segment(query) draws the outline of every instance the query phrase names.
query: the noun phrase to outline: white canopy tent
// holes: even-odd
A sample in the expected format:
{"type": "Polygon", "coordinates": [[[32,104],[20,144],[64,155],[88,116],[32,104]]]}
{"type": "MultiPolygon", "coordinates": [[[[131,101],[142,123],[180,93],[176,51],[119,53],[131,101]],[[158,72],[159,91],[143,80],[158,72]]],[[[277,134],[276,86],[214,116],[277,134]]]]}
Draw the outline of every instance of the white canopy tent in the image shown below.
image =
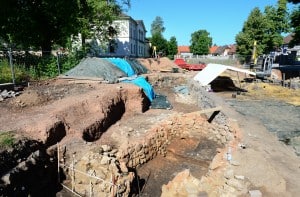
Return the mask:
{"type": "Polygon", "coordinates": [[[219,64],[207,64],[205,68],[201,71],[193,78],[194,80],[199,82],[202,86],[206,86],[216,78],[222,73],[226,70],[228,70],[245,73],[251,75],[255,76],[256,74],[256,73],[249,71],[245,69],[236,68],[236,67],[219,64]]]}

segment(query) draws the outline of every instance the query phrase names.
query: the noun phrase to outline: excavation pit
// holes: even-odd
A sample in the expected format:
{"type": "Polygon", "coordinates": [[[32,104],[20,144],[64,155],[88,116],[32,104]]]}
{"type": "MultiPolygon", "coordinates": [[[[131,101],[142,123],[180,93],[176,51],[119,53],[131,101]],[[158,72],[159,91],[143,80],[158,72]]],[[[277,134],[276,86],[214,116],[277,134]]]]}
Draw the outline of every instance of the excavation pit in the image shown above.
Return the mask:
{"type": "MultiPolygon", "coordinates": [[[[218,116],[212,123],[208,122],[208,116],[198,112],[205,105],[207,109],[215,106],[208,104],[199,104],[201,97],[193,95],[198,91],[195,85],[189,83],[188,76],[184,76],[180,73],[172,73],[172,77],[165,74],[147,76],[149,82],[154,84],[154,90],[158,93],[164,95],[172,105],[173,109],[149,109],[149,102],[142,89],[131,84],[76,84],[68,81],[56,80],[50,83],[33,85],[27,89],[31,92],[22,95],[13,101],[6,101],[7,107],[1,108],[15,118],[13,124],[7,124],[1,129],[19,131],[25,136],[36,140],[43,144],[49,155],[49,160],[59,163],[61,188],[66,188],[58,195],[68,192],[67,186],[81,195],[88,195],[92,183],[94,194],[109,194],[136,195],[142,192],[146,195],[155,189],[160,194],[162,185],[173,179],[176,174],[186,169],[190,169],[192,174],[199,179],[208,172],[208,167],[218,148],[224,147],[234,136],[233,132],[225,123],[219,124],[218,116]],[[36,95],[38,102],[32,102],[29,98],[36,95]],[[136,187],[137,179],[141,188],[136,187]],[[31,118],[25,121],[24,116],[31,118]],[[151,176],[146,173],[152,171],[151,176]]],[[[1,115],[3,121],[11,122],[1,115]]]]}

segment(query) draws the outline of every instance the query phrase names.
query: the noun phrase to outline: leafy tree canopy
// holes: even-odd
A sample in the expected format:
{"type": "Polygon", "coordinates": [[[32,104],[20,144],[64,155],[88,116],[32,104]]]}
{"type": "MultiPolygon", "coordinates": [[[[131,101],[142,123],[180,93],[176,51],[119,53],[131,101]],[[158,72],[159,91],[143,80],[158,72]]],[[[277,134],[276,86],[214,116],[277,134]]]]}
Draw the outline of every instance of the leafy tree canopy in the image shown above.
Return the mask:
{"type": "MultiPolygon", "coordinates": [[[[0,0],[0,10],[1,14],[0,19],[0,35],[6,42],[19,44],[26,48],[31,47],[41,48],[44,51],[50,53],[53,45],[57,44],[61,46],[65,46],[72,35],[77,35],[79,32],[86,36],[90,36],[94,32],[101,32],[105,35],[109,34],[108,28],[114,16],[118,14],[121,10],[120,7],[115,0],[62,0],[58,1],[48,0],[0,0]]],[[[125,3],[130,1],[123,0],[125,3]]]]}
{"type": "Polygon", "coordinates": [[[190,44],[191,42],[190,49],[193,54],[200,55],[206,55],[209,53],[209,49],[212,45],[212,38],[210,37],[210,33],[205,30],[199,30],[191,34],[191,37],[190,44]]]}
{"type": "Polygon", "coordinates": [[[156,47],[156,49],[157,53],[161,53],[166,54],[168,50],[167,46],[169,45],[167,45],[168,41],[160,34],[158,33],[151,36],[150,41],[152,45],[152,47],[156,47]]]}
{"type": "Polygon", "coordinates": [[[163,19],[159,16],[156,16],[156,17],[152,23],[151,26],[151,32],[152,36],[157,34],[161,34],[162,35],[165,30],[164,23],[163,19]]]}
{"type": "Polygon", "coordinates": [[[254,43],[255,40],[257,43],[256,49],[257,55],[266,54],[279,48],[283,43],[283,38],[282,33],[286,33],[289,31],[288,14],[286,6],[288,0],[278,0],[277,7],[267,6],[264,11],[264,13],[261,12],[258,7],[254,8],[251,12],[244,24],[241,32],[236,35],[237,53],[246,60],[246,59],[251,57],[254,43]]]}
{"type": "MultiPolygon", "coordinates": [[[[293,38],[290,44],[291,46],[298,45],[300,44],[300,5],[299,5],[292,11],[291,15],[290,20],[291,18],[291,26],[293,30],[293,38]]],[[[294,4],[299,4],[300,2],[300,0],[288,0],[288,2],[290,2],[294,4]]]]}

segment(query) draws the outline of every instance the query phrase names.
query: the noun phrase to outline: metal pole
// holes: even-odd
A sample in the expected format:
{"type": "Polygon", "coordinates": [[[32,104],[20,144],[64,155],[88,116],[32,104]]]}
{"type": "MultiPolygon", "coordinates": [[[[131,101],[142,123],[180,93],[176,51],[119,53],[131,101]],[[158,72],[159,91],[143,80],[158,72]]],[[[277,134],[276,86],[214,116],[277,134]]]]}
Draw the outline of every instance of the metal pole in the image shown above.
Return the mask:
{"type": "Polygon", "coordinates": [[[12,56],[11,47],[8,52],[9,58],[9,65],[10,63],[12,78],[14,86],[15,84],[15,75],[13,63],[12,58],[12,56]]]}
{"type": "Polygon", "coordinates": [[[242,89],[239,77],[239,73],[237,71],[237,76],[240,88],[240,92],[242,89]]]}
{"type": "Polygon", "coordinates": [[[59,59],[59,55],[60,55],[58,51],[57,54],[57,61],[58,73],[60,76],[60,70],[59,59]]]}

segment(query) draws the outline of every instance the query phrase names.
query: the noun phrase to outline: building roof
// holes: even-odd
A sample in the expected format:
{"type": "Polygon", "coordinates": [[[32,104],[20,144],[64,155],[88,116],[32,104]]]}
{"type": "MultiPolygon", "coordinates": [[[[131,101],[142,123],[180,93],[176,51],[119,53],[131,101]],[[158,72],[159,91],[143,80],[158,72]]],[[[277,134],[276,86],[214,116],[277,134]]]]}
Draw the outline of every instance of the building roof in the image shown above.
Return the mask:
{"type": "Polygon", "coordinates": [[[222,55],[224,52],[227,47],[228,49],[228,46],[226,45],[224,46],[219,46],[215,52],[215,54],[222,55]]]}
{"type": "Polygon", "coordinates": [[[185,53],[190,53],[190,49],[189,46],[178,46],[178,54],[185,53]]]}
{"type": "Polygon", "coordinates": [[[135,23],[140,25],[144,28],[145,32],[147,32],[144,24],[143,20],[136,20],[134,19],[130,16],[124,13],[121,13],[119,16],[119,20],[130,20],[134,22],[135,22],[135,23]]]}
{"type": "Polygon", "coordinates": [[[293,34],[291,34],[287,35],[287,36],[283,38],[283,43],[285,44],[289,44],[293,38],[293,34]]]}
{"type": "Polygon", "coordinates": [[[136,20],[137,24],[141,25],[145,31],[146,32],[147,32],[144,24],[143,20],[136,20]]]}
{"type": "Polygon", "coordinates": [[[235,54],[236,53],[236,49],[237,45],[235,44],[231,44],[233,45],[229,45],[230,51],[229,49],[228,54],[235,54]]]}
{"type": "Polygon", "coordinates": [[[230,54],[231,55],[236,53],[236,44],[230,44],[232,45],[217,46],[213,46],[208,50],[210,50],[210,54],[214,54],[221,55],[223,54],[225,50],[228,50],[228,54],[230,54]]]}
{"type": "Polygon", "coordinates": [[[209,52],[210,50],[210,54],[214,54],[218,48],[219,47],[215,45],[215,46],[210,47],[209,52]]]}

